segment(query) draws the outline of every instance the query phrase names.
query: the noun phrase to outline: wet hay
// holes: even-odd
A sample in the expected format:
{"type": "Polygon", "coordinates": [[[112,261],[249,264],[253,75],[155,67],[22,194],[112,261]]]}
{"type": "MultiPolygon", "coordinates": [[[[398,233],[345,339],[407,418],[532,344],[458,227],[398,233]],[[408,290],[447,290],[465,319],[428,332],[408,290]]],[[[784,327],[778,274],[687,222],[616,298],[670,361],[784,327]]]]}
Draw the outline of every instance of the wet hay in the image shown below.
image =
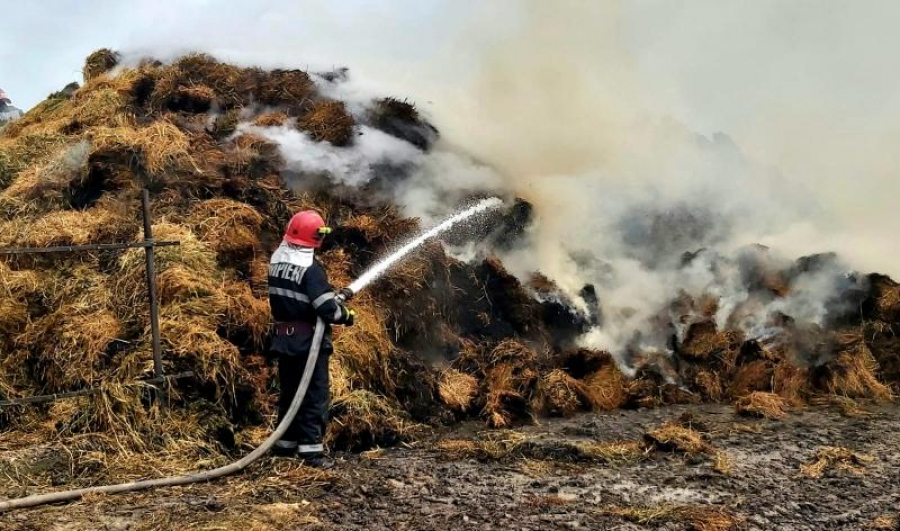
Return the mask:
{"type": "Polygon", "coordinates": [[[828,471],[841,472],[847,472],[854,475],[863,475],[867,466],[875,461],[875,457],[857,453],[843,447],[834,447],[826,446],[818,449],[814,458],[800,467],[800,475],[808,478],[817,479],[822,478],[828,471]]]}
{"type": "Polygon", "coordinates": [[[782,420],[787,416],[786,409],[787,403],[782,397],[774,393],[758,392],[754,392],[735,401],[735,409],[737,413],[748,416],[753,416],[765,418],[772,420],[782,420]]]}

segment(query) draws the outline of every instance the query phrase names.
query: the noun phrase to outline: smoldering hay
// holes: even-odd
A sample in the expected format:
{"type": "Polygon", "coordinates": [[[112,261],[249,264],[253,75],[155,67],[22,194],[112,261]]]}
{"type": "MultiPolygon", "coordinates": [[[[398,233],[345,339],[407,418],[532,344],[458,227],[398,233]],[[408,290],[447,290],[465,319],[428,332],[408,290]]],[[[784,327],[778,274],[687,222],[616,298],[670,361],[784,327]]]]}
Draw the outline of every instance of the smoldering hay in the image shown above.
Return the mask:
{"type": "Polygon", "coordinates": [[[676,128],[675,159],[686,158],[685,175],[727,176],[735,187],[730,197],[688,189],[654,199],[642,183],[617,186],[585,175],[547,177],[556,186],[573,179],[584,197],[552,215],[502,172],[440,141],[440,128],[410,102],[392,98],[336,99],[353,71],[313,72],[236,67],[196,53],[165,63],[151,59],[115,66],[116,53],[105,51],[89,59],[84,87],[54,94],[0,134],[0,246],[82,244],[140,238],[137,193],[144,186],[153,192],[156,238],[179,240],[182,245],[159,250],[157,261],[166,372],[191,371],[194,377],[173,384],[168,407],[160,408],[135,381],[151,373],[141,252],[3,258],[0,264],[0,391],[4,399],[101,385],[103,392],[48,408],[3,409],[2,429],[24,435],[46,429],[112,454],[136,449],[167,456],[232,450],[249,439],[273,412],[273,370],[264,358],[268,311],[265,289],[267,262],[292,211],[317,207],[337,229],[320,256],[336,286],[347,285],[377,259],[464,202],[499,195],[507,201],[504,211],[428,245],[358,295],[358,325],[338,332],[330,369],[334,399],[328,441],[334,449],[363,449],[410,439],[431,425],[477,416],[493,427],[511,426],[542,414],[565,415],[584,410],[740,399],[755,392],[774,393],[794,408],[822,395],[889,400],[900,377],[900,287],[887,276],[856,272],[831,253],[794,257],[743,239],[754,217],[753,186],[765,172],[743,160],[727,137],[705,139],[676,128]]]}

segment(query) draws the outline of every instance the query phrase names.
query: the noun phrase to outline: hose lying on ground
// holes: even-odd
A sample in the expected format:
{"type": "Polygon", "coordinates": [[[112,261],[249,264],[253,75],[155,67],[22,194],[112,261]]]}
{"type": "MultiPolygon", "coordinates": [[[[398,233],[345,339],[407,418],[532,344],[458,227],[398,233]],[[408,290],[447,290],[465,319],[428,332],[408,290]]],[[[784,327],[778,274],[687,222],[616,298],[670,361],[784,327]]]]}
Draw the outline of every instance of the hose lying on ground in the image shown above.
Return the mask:
{"type": "Polygon", "coordinates": [[[0,513],[15,509],[76,500],[86,495],[99,493],[106,494],[113,494],[159,487],[175,486],[208,481],[239,472],[269,451],[276,441],[280,439],[298,412],[307,391],[315,366],[324,334],[325,326],[320,318],[316,325],[308,358],[300,384],[285,416],[270,436],[258,447],[249,454],[235,462],[218,468],[186,475],[101,486],[83,488],[66,491],[30,496],[0,502],[0,513]]]}

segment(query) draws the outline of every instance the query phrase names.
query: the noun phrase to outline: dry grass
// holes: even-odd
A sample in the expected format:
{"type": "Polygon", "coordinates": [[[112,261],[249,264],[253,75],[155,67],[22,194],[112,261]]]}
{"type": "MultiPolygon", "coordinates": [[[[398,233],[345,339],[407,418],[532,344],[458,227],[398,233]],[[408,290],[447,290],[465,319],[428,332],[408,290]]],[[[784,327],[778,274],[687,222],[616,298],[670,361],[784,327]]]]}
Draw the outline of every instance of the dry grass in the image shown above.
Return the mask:
{"type": "Polygon", "coordinates": [[[729,531],[739,527],[743,519],[725,507],[709,505],[681,505],[663,504],[659,505],[631,506],[623,507],[610,506],[600,510],[600,514],[622,518],[641,525],[648,525],[657,526],[668,523],[682,523],[690,525],[694,531],[729,531]]]}
{"type": "Polygon", "coordinates": [[[875,461],[874,457],[863,454],[856,453],[846,448],[826,446],[818,449],[814,459],[800,467],[800,476],[816,479],[821,478],[827,470],[845,471],[855,475],[861,475],[865,473],[865,467],[875,461]]]}
{"type": "Polygon", "coordinates": [[[872,522],[870,527],[877,530],[894,531],[900,527],[900,520],[897,516],[881,515],[872,522]]]}
{"type": "Polygon", "coordinates": [[[265,113],[258,116],[254,119],[254,125],[261,127],[276,127],[285,125],[290,119],[286,113],[274,112],[272,113],[265,113]]]}
{"type": "Polygon", "coordinates": [[[344,102],[328,100],[324,100],[314,103],[309,109],[298,121],[298,125],[302,130],[307,131],[314,140],[327,142],[336,146],[345,146],[350,144],[353,138],[355,121],[346,109],[344,102]]]}
{"type": "Polygon", "coordinates": [[[721,401],[725,395],[722,376],[716,372],[700,369],[694,377],[694,382],[696,386],[700,391],[705,399],[716,402],[721,401]]]}
{"type": "Polygon", "coordinates": [[[893,393],[889,387],[878,380],[877,375],[878,365],[870,350],[860,338],[854,338],[846,351],[841,352],[836,359],[827,365],[827,374],[824,384],[824,389],[830,394],[853,398],[868,398],[880,401],[889,401],[893,399],[893,393]]]}
{"type": "Polygon", "coordinates": [[[649,431],[645,435],[645,439],[651,444],[660,450],[667,451],[673,451],[688,454],[697,454],[709,452],[710,446],[705,442],[700,434],[692,429],[684,427],[677,423],[673,422],[667,422],[661,426],[649,431]]]}
{"type": "Polygon", "coordinates": [[[448,405],[452,410],[462,413],[468,412],[478,391],[479,383],[475,377],[465,373],[452,369],[446,369],[441,374],[439,380],[439,394],[444,403],[448,405]]]}
{"type": "Polygon", "coordinates": [[[686,333],[679,352],[684,356],[690,359],[700,360],[704,360],[716,355],[732,347],[732,337],[727,333],[718,331],[714,322],[710,320],[691,324],[686,333]]]}
{"type": "Polygon", "coordinates": [[[575,447],[582,456],[591,460],[597,461],[610,464],[629,463],[641,460],[647,455],[647,450],[645,445],[638,441],[610,441],[601,443],[593,442],[576,443],[575,447]]]}
{"type": "Polygon", "coordinates": [[[733,471],[734,467],[733,461],[729,455],[723,451],[718,451],[714,454],[713,461],[713,469],[717,472],[724,475],[731,475],[733,471]]]}
{"type": "Polygon", "coordinates": [[[500,430],[483,434],[483,438],[476,440],[463,440],[453,439],[441,440],[435,445],[436,449],[454,459],[464,459],[471,458],[481,460],[499,460],[514,456],[519,456],[519,452],[526,439],[525,435],[519,432],[510,430],[500,430]]]}
{"type": "Polygon", "coordinates": [[[735,409],[737,413],[745,415],[763,417],[772,420],[782,420],[787,416],[786,409],[787,405],[785,400],[777,394],[762,392],[754,392],[746,396],[739,398],[735,403],[735,409]]]}

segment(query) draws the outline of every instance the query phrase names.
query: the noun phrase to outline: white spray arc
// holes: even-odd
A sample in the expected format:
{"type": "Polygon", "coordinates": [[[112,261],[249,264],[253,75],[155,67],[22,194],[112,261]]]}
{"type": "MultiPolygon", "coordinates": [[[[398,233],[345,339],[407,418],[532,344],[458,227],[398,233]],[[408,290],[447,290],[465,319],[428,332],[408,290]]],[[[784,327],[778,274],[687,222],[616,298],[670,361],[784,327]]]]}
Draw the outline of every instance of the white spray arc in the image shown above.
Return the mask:
{"type": "Polygon", "coordinates": [[[473,206],[459,212],[427,231],[421,234],[405,244],[388,256],[378,262],[351,284],[348,288],[352,293],[357,293],[370,283],[379,277],[405,256],[423,243],[432,238],[475,215],[488,210],[496,208],[502,205],[502,200],[496,197],[492,197],[481,201],[473,206]]]}

